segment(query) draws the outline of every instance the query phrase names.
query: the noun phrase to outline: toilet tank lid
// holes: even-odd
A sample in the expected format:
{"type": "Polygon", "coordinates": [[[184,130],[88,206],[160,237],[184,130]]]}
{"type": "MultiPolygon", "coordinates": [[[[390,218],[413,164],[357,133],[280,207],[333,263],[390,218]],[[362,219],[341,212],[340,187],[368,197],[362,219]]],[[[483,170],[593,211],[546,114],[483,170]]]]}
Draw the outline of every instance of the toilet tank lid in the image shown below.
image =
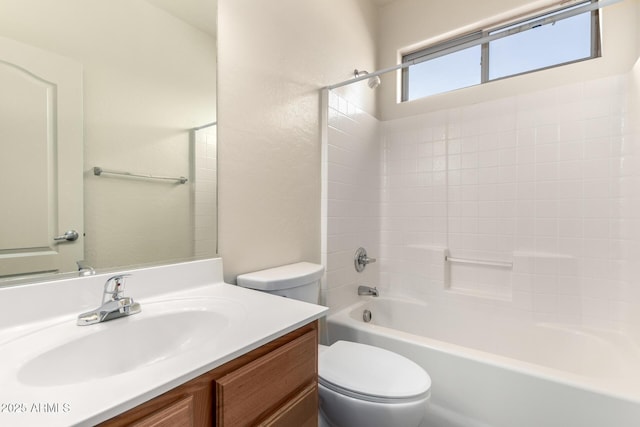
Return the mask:
{"type": "Polygon", "coordinates": [[[319,280],[322,276],[325,268],[321,265],[308,262],[300,262],[293,264],[285,265],[277,267],[240,275],[237,278],[237,284],[243,287],[266,291],[285,289],[292,288],[309,284],[319,280]]]}

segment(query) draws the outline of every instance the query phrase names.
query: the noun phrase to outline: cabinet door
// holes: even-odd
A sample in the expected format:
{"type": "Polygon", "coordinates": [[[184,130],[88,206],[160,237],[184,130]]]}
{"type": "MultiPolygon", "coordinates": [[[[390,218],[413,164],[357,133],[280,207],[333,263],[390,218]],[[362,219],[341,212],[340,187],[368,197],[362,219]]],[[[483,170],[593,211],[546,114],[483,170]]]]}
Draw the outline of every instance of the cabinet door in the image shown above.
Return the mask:
{"type": "Polygon", "coordinates": [[[132,424],[131,427],[193,427],[194,423],[193,396],[188,396],[181,400],[151,414],[139,421],[132,424]]]}
{"type": "Polygon", "coordinates": [[[279,409],[263,422],[258,425],[261,427],[318,427],[318,401],[317,384],[312,384],[305,389],[279,409]]]}
{"type": "Polygon", "coordinates": [[[228,374],[216,381],[216,417],[218,426],[237,426],[252,425],[275,411],[308,385],[317,383],[317,349],[316,332],[312,331],[303,335],[279,348],[228,374]]]}

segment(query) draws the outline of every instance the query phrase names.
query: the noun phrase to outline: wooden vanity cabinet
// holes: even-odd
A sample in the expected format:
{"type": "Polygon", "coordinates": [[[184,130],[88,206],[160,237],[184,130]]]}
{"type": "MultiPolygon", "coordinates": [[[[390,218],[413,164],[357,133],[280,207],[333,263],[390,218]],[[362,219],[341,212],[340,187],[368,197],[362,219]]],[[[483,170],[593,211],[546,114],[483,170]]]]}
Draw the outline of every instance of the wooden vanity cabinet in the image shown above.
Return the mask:
{"type": "Polygon", "coordinates": [[[316,427],[318,407],[317,375],[318,357],[317,349],[318,339],[318,325],[316,321],[272,341],[258,348],[132,409],[101,424],[106,427],[127,426],[145,427],[232,426],[316,427]]]}

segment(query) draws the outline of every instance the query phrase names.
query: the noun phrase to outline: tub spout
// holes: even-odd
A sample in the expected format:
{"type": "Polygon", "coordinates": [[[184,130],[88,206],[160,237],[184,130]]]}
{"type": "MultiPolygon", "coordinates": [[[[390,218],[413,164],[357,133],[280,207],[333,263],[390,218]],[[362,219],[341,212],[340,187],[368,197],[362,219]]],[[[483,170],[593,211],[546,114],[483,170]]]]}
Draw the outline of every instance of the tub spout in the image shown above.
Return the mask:
{"type": "Polygon", "coordinates": [[[358,288],[358,295],[367,295],[375,297],[379,297],[379,293],[376,287],[372,287],[361,285],[358,288]]]}

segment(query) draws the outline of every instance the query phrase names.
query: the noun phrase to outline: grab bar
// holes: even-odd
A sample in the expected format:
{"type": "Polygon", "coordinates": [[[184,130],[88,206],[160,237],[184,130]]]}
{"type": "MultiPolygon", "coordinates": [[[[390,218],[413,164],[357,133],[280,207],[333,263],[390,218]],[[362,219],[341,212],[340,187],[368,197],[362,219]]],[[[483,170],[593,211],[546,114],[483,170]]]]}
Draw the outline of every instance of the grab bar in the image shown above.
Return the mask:
{"type": "Polygon", "coordinates": [[[445,260],[446,262],[466,264],[480,265],[497,267],[502,268],[513,268],[513,262],[492,261],[486,260],[479,260],[460,258],[456,258],[445,255],[445,260]]]}
{"type": "Polygon", "coordinates": [[[124,176],[142,178],[162,180],[168,180],[177,181],[181,184],[185,184],[188,180],[187,178],[182,176],[178,177],[171,177],[148,175],[138,174],[122,171],[108,170],[97,166],[93,168],[94,175],[99,176],[103,174],[107,174],[120,175],[124,176]]]}

